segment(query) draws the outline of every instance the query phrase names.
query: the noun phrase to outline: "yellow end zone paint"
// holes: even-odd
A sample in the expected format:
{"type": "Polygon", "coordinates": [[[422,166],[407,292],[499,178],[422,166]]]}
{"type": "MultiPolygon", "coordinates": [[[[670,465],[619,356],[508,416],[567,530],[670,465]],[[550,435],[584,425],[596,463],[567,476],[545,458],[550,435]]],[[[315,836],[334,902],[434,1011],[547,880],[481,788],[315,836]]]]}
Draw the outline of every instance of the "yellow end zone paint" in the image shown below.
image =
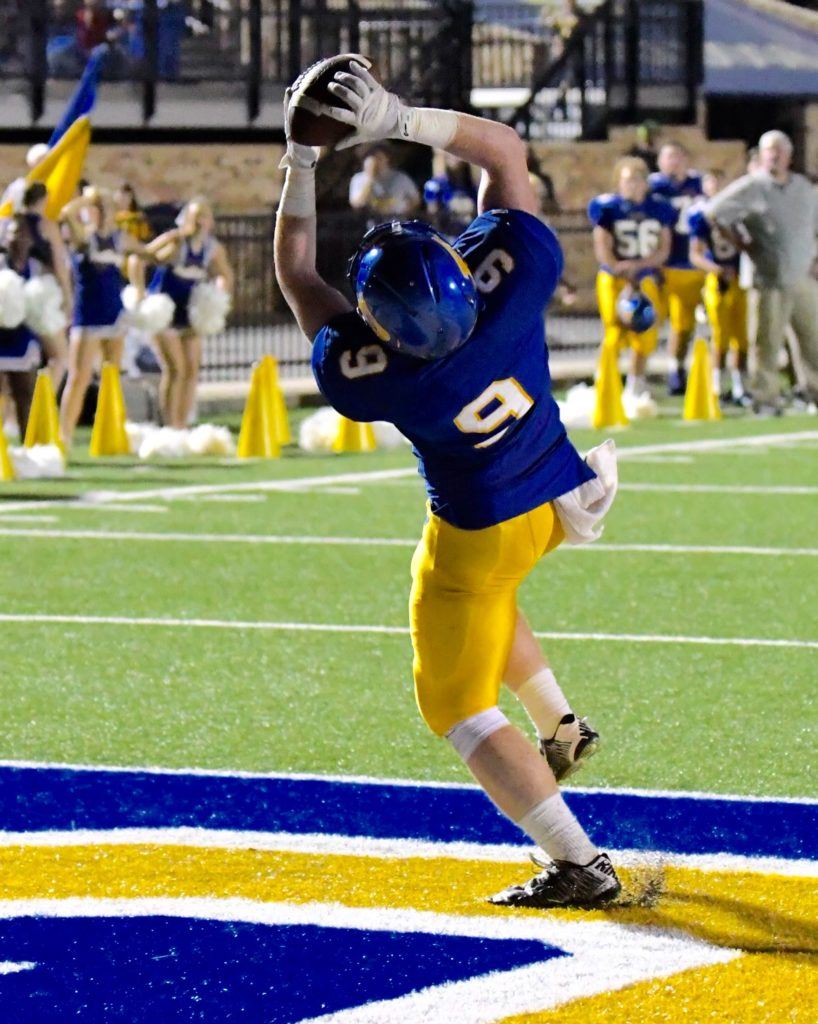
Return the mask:
{"type": "MultiPolygon", "coordinates": [[[[344,856],[241,849],[201,848],[140,844],[60,847],[12,846],[0,849],[0,900],[59,899],[76,896],[101,898],[172,897],[238,897],[263,902],[336,903],[359,908],[392,907],[459,915],[533,915],[547,912],[491,907],[485,897],[512,882],[525,879],[531,872],[528,865],[428,858],[388,859],[356,855],[344,856]]],[[[754,958],[759,980],[773,970],[806,971],[818,950],[818,888],[815,879],[697,871],[675,866],[660,868],[621,869],[629,905],[613,907],[604,912],[548,911],[550,919],[596,920],[682,931],[714,945],[765,954],[754,958]],[[653,906],[636,905],[659,882],[664,890],[653,906]],[[785,958],[773,955],[787,952],[796,955],[785,958]]],[[[728,973],[741,970],[735,965],[718,969],[728,973]]],[[[818,1021],[817,1005],[810,1022],[818,1021]]]]}

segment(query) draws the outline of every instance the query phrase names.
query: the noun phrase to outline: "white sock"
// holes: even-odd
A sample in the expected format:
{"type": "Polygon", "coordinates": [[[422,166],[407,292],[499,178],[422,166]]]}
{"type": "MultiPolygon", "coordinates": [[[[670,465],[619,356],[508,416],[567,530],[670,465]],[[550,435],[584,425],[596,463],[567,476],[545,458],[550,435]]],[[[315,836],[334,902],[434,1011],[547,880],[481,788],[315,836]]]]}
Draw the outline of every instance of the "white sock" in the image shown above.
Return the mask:
{"type": "Polygon", "coordinates": [[[549,739],[553,737],[562,719],[573,711],[559,686],[552,670],[547,667],[542,669],[523,683],[515,692],[515,696],[522,704],[532,721],[539,737],[549,739]]]}
{"type": "Polygon", "coordinates": [[[670,372],[679,372],[681,369],[681,363],[679,359],[675,357],[670,356],[668,359],[668,363],[670,372]]]}
{"type": "Polygon", "coordinates": [[[732,393],[734,398],[738,400],[744,396],[744,387],[741,370],[736,369],[730,370],[731,378],[732,393]]]}
{"type": "Polygon", "coordinates": [[[542,801],[530,810],[517,823],[524,832],[553,859],[568,861],[575,864],[585,865],[591,862],[599,852],[598,848],[593,844],[558,792],[542,801]]]}
{"type": "Polygon", "coordinates": [[[634,395],[638,395],[638,387],[639,377],[629,373],[626,378],[625,389],[628,392],[634,395]]]}

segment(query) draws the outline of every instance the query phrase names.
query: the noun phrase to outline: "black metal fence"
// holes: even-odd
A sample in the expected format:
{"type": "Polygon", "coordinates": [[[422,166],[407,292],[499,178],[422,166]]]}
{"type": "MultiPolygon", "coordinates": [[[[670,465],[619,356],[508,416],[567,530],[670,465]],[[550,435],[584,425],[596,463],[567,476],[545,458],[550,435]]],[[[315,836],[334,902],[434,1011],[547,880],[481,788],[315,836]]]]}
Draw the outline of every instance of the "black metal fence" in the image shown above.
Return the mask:
{"type": "MultiPolygon", "coordinates": [[[[160,104],[171,104],[176,86],[199,84],[208,98],[239,97],[246,126],[256,122],[272,87],[281,88],[317,57],[349,50],[367,53],[390,86],[417,102],[463,109],[474,107],[508,112],[528,137],[587,137],[599,132],[607,117],[636,121],[647,111],[660,110],[689,119],[701,73],[701,0],[604,0],[556,5],[526,0],[101,0],[90,10],[77,0],[0,0],[0,79],[15,80],[26,95],[30,124],[42,119],[50,79],[78,77],[92,45],[107,38],[111,47],[105,77],[127,84],[138,95],[143,123],[150,124],[160,104]]],[[[185,128],[183,103],[174,115],[185,128]]],[[[243,127],[238,121],[224,127],[243,127]]]]}
{"type": "MultiPolygon", "coordinates": [[[[233,309],[226,332],[206,341],[201,378],[210,381],[246,380],[254,362],[267,352],[273,353],[279,362],[282,378],[309,376],[310,347],[295,324],[275,283],[273,260],[274,217],[270,216],[223,216],[217,220],[217,234],[224,243],[236,273],[236,286],[233,309]]],[[[554,353],[592,353],[599,342],[598,316],[587,300],[594,284],[576,273],[583,261],[571,257],[590,246],[590,230],[584,210],[557,212],[550,222],[558,233],[566,253],[566,277],[580,295],[579,304],[568,307],[556,297],[548,314],[549,346],[554,353]]],[[[366,217],[353,211],[340,210],[323,212],[319,219],[318,258],[319,270],[326,280],[346,292],[346,264],[367,226],[366,217]]]]}

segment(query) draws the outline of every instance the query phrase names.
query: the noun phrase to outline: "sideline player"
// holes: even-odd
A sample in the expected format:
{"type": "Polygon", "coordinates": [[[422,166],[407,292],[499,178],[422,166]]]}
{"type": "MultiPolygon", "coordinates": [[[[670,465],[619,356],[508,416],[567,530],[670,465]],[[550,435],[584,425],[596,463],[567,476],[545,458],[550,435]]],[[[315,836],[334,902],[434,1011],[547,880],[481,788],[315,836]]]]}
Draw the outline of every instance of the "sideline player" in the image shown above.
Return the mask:
{"type": "Polygon", "coordinates": [[[657,158],[659,171],[650,175],[648,181],[651,193],[668,201],[676,211],[677,217],[672,236],[671,252],[664,270],[663,302],[669,321],[668,353],[670,361],[668,392],[672,395],[684,394],[686,386],[685,358],[695,327],[695,314],[704,284],[704,273],[691,264],[689,257],[689,231],[687,218],[689,207],[702,193],[700,176],[689,169],[689,152],[679,142],[668,142],[661,147],[657,158]]]}
{"type": "Polygon", "coordinates": [[[597,196],[589,204],[588,215],[593,225],[594,252],[599,264],[596,285],[598,305],[604,329],[604,344],[631,348],[631,362],[625,389],[636,395],[646,390],[646,364],[658,343],[658,325],[639,332],[628,328],[621,323],[617,307],[620,294],[627,288],[639,288],[659,312],[660,300],[658,274],[670,254],[671,229],[676,219],[675,211],[669,204],[648,194],[648,167],[639,157],[622,157],[614,167],[614,192],[597,196]]]}
{"type": "MultiPolygon", "coordinates": [[[[483,168],[476,219],[452,246],[430,226],[414,222],[379,225],[363,237],[349,270],[358,310],[316,272],[315,149],[289,142],[284,164],[287,172],[276,224],[275,253],[277,280],[302,330],[314,343],[311,363],[322,392],[342,414],[357,420],[389,419],[412,440],[428,490],[428,516],[413,562],[410,609],[416,699],[423,718],[436,734],[447,738],[491,799],[553,859],[549,866],[525,885],[511,887],[492,898],[497,903],[539,907],[603,905],[621,889],[609,857],[596,848],[562,799],[550,765],[500,711],[496,703],[504,672],[516,683],[543,659],[538,651],[528,659],[533,638],[517,612],[516,589],[538,560],[564,540],[592,540],[617,487],[613,444],[607,443],[583,461],[569,442],[550,391],[543,313],[562,270],[562,254],[554,234],[536,218],[537,203],[528,180],[524,145],[512,128],[452,111],[406,107],[367,73],[365,57],[338,74],[330,90],[347,106],[324,109],[357,129],[345,145],[397,136],[441,149],[483,168]]],[[[566,761],[580,755],[581,733],[577,722],[561,753],[566,761]]],[[[541,679],[542,688],[553,707],[559,687],[541,679]]],[[[289,104],[298,106],[298,84],[289,104]]],[[[538,708],[524,704],[534,718],[538,708]]]]}
{"type": "MultiPolygon", "coordinates": [[[[690,244],[690,260],[693,265],[706,273],[704,293],[704,302],[710,324],[716,363],[714,370],[714,390],[723,400],[729,398],[739,406],[749,401],[743,384],[747,366],[748,339],[747,328],[747,294],[739,279],[739,268],[741,253],[735,231],[728,231],[707,219],[703,203],[694,205],[689,212],[690,244]],[[730,391],[723,394],[723,372],[726,367],[728,351],[733,355],[730,370],[730,391]]],[[[719,169],[711,169],[702,176],[702,186],[705,199],[712,199],[724,185],[724,173],[719,169]]]]}

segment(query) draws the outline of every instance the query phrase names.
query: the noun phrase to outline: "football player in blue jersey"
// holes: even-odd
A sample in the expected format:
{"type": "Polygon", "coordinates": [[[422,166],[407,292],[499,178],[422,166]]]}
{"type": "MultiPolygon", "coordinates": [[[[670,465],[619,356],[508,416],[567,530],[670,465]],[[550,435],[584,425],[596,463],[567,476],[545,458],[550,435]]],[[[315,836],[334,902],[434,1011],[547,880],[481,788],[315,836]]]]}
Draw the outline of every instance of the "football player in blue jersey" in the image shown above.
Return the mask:
{"type": "MultiPolygon", "coordinates": [[[[748,338],[747,323],[747,292],[741,285],[739,278],[739,265],[742,248],[741,239],[734,228],[729,230],[709,220],[705,213],[705,200],[690,207],[689,216],[691,262],[706,274],[704,296],[716,360],[714,371],[714,392],[723,398],[730,398],[736,404],[750,404],[745,391],[743,378],[747,367],[748,338]],[[726,366],[728,352],[732,354],[732,364],[730,368],[731,391],[722,395],[722,376],[726,366]]],[[[716,195],[724,185],[724,173],[719,169],[711,169],[702,176],[703,195],[708,199],[716,195]]]]}
{"type": "Polygon", "coordinates": [[[614,168],[614,192],[596,196],[589,205],[588,214],[593,227],[593,244],[599,267],[596,285],[599,311],[604,327],[604,343],[619,348],[630,347],[631,363],[625,388],[636,396],[646,390],[645,376],[647,360],[658,343],[658,328],[655,323],[645,330],[638,331],[622,323],[618,302],[623,295],[638,289],[658,308],[660,304],[658,273],[670,254],[671,230],[676,218],[675,212],[669,204],[648,194],[648,167],[639,157],[622,157],[614,168]]]}
{"type": "MultiPolygon", "coordinates": [[[[412,441],[428,494],[427,520],[412,562],[410,613],[416,699],[423,718],[437,735],[446,737],[492,800],[553,859],[542,873],[493,897],[496,903],[539,907],[600,905],[614,898],[621,888],[608,856],[596,848],[562,799],[555,775],[566,776],[595,748],[599,734],[575,718],[517,605],[517,587],[542,556],[564,541],[592,540],[616,490],[615,456],[610,441],[582,459],[569,442],[551,393],[543,313],[561,273],[562,255],[554,234],[535,217],[536,201],[528,179],[524,144],[509,127],[453,111],[409,107],[372,78],[361,56],[329,86],[339,106],[322,105],[322,112],[354,127],[341,146],[395,136],[442,149],[483,169],[476,220],[452,244],[421,222],[383,224],[366,234],[351,262],[350,277],[356,308],[316,272],[315,150],[289,140],[283,164],[287,171],[276,223],[275,259],[278,282],[303,332],[313,341],[312,367],[323,394],[344,416],[363,421],[389,419],[412,441]],[[519,696],[541,735],[540,754],[496,706],[503,678],[519,696]]],[[[297,82],[288,103],[288,112],[302,99],[297,82]]]]}
{"type": "Polygon", "coordinates": [[[650,175],[648,180],[651,193],[668,201],[676,209],[677,217],[673,232],[671,251],[664,272],[663,299],[670,325],[668,348],[670,363],[668,390],[670,394],[683,394],[686,386],[684,362],[695,325],[695,310],[700,302],[704,279],[703,271],[691,264],[689,257],[689,230],[687,218],[689,208],[702,194],[701,177],[689,169],[689,153],[679,142],[668,142],[661,147],[658,156],[659,171],[650,175]]]}

